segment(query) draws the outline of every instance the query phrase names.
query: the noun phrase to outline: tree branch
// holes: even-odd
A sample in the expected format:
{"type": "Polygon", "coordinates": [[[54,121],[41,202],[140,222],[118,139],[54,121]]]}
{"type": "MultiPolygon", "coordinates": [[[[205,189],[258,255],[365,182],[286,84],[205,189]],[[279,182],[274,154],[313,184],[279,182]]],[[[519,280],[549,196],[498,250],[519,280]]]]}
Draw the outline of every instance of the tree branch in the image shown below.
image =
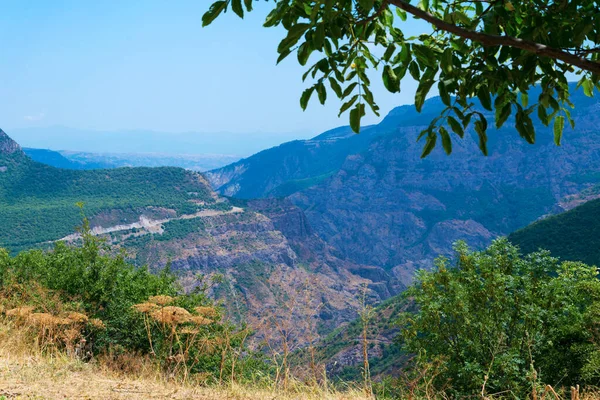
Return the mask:
{"type": "Polygon", "coordinates": [[[595,74],[600,75],[600,63],[589,60],[583,57],[578,56],[559,49],[554,48],[538,43],[509,36],[501,36],[472,31],[444,21],[438,18],[430,13],[410,4],[404,0],[390,0],[386,2],[391,4],[409,13],[430,23],[438,29],[451,33],[460,37],[480,43],[484,46],[507,46],[517,48],[543,56],[559,60],[595,74]]]}

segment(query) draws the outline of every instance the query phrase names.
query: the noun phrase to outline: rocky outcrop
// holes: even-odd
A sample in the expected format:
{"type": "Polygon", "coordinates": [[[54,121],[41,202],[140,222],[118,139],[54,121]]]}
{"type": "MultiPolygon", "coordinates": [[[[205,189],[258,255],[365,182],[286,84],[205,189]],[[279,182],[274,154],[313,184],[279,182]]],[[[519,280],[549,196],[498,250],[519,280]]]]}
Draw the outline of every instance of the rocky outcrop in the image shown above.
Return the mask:
{"type": "MultiPolygon", "coordinates": [[[[425,159],[420,159],[423,143],[414,140],[443,107],[439,98],[428,99],[421,115],[410,106],[403,106],[393,110],[380,124],[366,128],[360,135],[351,135],[343,128],[325,133],[309,141],[293,142],[257,154],[234,165],[213,172],[211,182],[220,190],[236,187],[228,193],[241,197],[266,197],[283,192],[291,202],[304,211],[310,225],[337,257],[361,265],[378,266],[407,284],[415,270],[431,267],[434,257],[452,254],[452,242],[465,239],[472,247],[482,248],[494,237],[508,234],[551,212],[562,199],[582,191],[600,179],[600,103],[597,98],[587,98],[579,91],[575,91],[571,99],[576,106],[572,113],[577,128],[565,130],[562,147],[554,146],[552,130],[535,121],[537,143],[531,146],[517,135],[512,117],[501,130],[488,130],[489,157],[484,157],[479,150],[477,134],[469,130],[464,139],[454,139],[452,156],[446,156],[440,146],[425,159]],[[284,186],[286,191],[273,190],[284,186]]],[[[566,208],[598,196],[592,193],[585,196],[571,197],[558,208],[566,208]]],[[[494,116],[488,113],[488,120],[493,121],[494,116]]]]}
{"type": "MultiPolygon", "coordinates": [[[[509,129],[491,133],[495,136],[505,136],[504,143],[497,140],[489,157],[482,157],[472,136],[456,142],[451,158],[436,152],[424,160],[419,158],[421,145],[412,140],[422,127],[409,127],[375,141],[366,152],[348,157],[339,172],[325,182],[290,196],[290,200],[304,210],[311,224],[321,237],[344,257],[358,263],[378,265],[392,271],[407,284],[407,272],[430,266],[436,255],[450,255],[453,242],[462,238],[475,247],[483,247],[495,236],[508,234],[547,213],[563,197],[580,191],[588,184],[581,178],[600,169],[600,131],[568,132],[564,144],[559,148],[548,142],[531,146],[519,141],[509,129]]],[[[539,129],[540,136],[551,135],[547,130],[539,129]]]]}
{"type": "Polygon", "coordinates": [[[0,154],[6,154],[23,153],[20,146],[13,140],[3,131],[0,128],[0,154]]]}
{"type": "MultiPolygon", "coordinates": [[[[292,319],[297,326],[314,319],[318,332],[329,332],[338,326],[356,318],[365,289],[369,303],[377,303],[401,291],[403,287],[394,277],[380,267],[361,265],[336,257],[332,248],[316,234],[302,211],[288,200],[266,199],[244,203],[244,211],[189,219],[179,219],[164,223],[159,232],[120,232],[111,237],[112,245],[124,248],[135,263],[159,269],[170,261],[172,270],[180,275],[184,286],[188,290],[205,283],[207,277],[223,276],[224,281],[213,288],[213,295],[223,300],[231,315],[241,320],[252,321],[257,329],[268,318],[275,316],[292,319]],[[294,302],[293,312],[286,314],[289,302],[294,302]],[[310,290],[310,299],[305,298],[310,290]]],[[[297,338],[298,343],[303,343],[308,332],[302,331],[297,338]]]]}

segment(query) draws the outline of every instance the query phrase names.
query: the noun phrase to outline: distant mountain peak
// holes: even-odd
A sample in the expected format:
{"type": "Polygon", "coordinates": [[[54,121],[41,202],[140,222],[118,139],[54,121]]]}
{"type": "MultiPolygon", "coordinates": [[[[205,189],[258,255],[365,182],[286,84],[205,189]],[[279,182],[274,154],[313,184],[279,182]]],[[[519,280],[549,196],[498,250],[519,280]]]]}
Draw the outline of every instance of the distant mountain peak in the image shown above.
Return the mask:
{"type": "Polygon", "coordinates": [[[2,130],[0,128],[0,154],[6,154],[23,153],[21,147],[2,130]]]}

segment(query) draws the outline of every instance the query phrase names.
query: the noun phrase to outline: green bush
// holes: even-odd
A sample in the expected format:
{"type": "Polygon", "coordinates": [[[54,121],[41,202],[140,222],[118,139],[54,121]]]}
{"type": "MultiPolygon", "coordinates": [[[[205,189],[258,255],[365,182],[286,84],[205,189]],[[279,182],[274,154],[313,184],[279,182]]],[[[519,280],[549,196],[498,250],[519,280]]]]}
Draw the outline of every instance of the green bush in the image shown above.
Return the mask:
{"type": "Polygon", "coordinates": [[[89,224],[85,220],[82,246],[69,246],[59,241],[51,251],[33,250],[22,252],[12,259],[6,250],[0,248],[0,290],[4,301],[13,307],[32,306],[36,311],[58,315],[71,311],[81,311],[91,318],[103,321],[104,329],[86,329],[82,332],[93,353],[117,354],[126,352],[153,355],[168,373],[200,374],[205,381],[231,378],[234,365],[237,371],[236,378],[241,380],[240,371],[247,375],[255,373],[257,368],[266,371],[263,359],[248,351],[244,346],[244,340],[250,332],[244,328],[240,329],[227,322],[221,321],[221,313],[205,293],[206,285],[201,285],[189,293],[184,293],[168,266],[157,274],[150,273],[147,268],[136,268],[125,261],[123,254],[114,256],[102,241],[89,233],[89,224]],[[153,311],[179,310],[189,316],[184,323],[174,325],[162,322],[150,313],[140,313],[134,306],[150,301],[156,296],[173,299],[162,305],[152,303],[153,311]],[[199,314],[198,307],[211,310],[211,317],[205,319],[199,314]],[[199,318],[201,322],[194,324],[192,317],[199,318]],[[194,346],[190,346],[193,334],[194,346]]]}
{"type": "Polygon", "coordinates": [[[416,277],[416,283],[407,291],[407,296],[413,299],[417,307],[417,312],[402,314],[402,334],[405,350],[416,355],[419,362],[444,361],[444,369],[434,381],[440,389],[450,385],[455,395],[468,395],[501,392],[524,398],[539,382],[566,386],[581,383],[598,384],[600,377],[600,352],[597,327],[600,320],[600,283],[597,269],[578,262],[560,262],[545,250],[522,257],[517,248],[504,239],[498,239],[486,251],[471,253],[463,242],[456,245],[457,261],[455,267],[450,267],[447,258],[438,259],[434,271],[420,271],[416,277]]]}

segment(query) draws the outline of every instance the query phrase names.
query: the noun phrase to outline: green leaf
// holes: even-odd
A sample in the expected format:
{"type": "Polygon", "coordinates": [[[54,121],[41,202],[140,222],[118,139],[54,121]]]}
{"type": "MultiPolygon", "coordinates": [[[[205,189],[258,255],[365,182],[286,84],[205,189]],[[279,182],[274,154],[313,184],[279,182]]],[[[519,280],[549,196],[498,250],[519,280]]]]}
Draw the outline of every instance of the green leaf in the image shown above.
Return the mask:
{"type": "Polygon", "coordinates": [[[543,124],[546,126],[550,125],[549,124],[549,120],[548,115],[546,109],[542,104],[538,105],[538,117],[542,123],[543,124]]]}
{"type": "MultiPolygon", "coordinates": [[[[276,64],[278,64],[290,55],[292,51],[289,49],[280,54],[276,62],[276,64]]],[[[304,82],[305,78],[305,76],[303,79],[304,82]]]]}
{"type": "Polygon", "coordinates": [[[573,118],[572,119],[571,114],[569,110],[565,108],[563,108],[563,112],[564,112],[571,127],[573,130],[575,127],[575,122],[573,118]]]}
{"type": "Polygon", "coordinates": [[[520,93],[521,97],[521,103],[524,108],[526,108],[528,107],[529,99],[528,95],[526,92],[522,92],[520,93]]]}
{"type": "Polygon", "coordinates": [[[219,0],[212,4],[207,12],[203,15],[202,20],[202,26],[205,27],[211,24],[225,9],[227,5],[227,1],[223,0],[219,0]]]}
{"type": "Polygon", "coordinates": [[[335,93],[337,96],[337,97],[341,99],[343,94],[341,87],[337,81],[332,77],[329,77],[329,82],[332,89],[335,93]]]}
{"type": "Polygon", "coordinates": [[[484,108],[490,111],[492,111],[491,98],[489,90],[487,86],[485,86],[481,85],[478,90],[477,95],[477,96],[481,103],[484,108]]]}
{"type": "Polygon", "coordinates": [[[459,122],[453,117],[452,116],[448,116],[448,123],[454,133],[458,135],[459,137],[463,138],[464,136],[464,132],[463,128],[459,122]]]}
{"type": "Polygon", "coordinates": [[[241,18],[243,19],[244,15],[244,13],[242,5],[242,0],[231,0],[231,3],[232,9],[234,12],[236,14],[241,18]]]}
{"type": "Polygon", "coordinates": [[[289,28],[287,36],[280,42],[277,49],[280,54],[285,51],[297,43],[300,38],[306,31],[310,26],[309,24],[305,23],[298,23],[289,28]]]}
{"type": "MultiPolygon", "coordinates": [[[[388,9],[385,9],[383,13],[383,18],[387,27],[393,27],[394,17],[392,12],[388,9]]],[[[392,30],[392,32],[390,33],[394,34],[398,32],[398,30],[392,30]]]]}
{"type": "Polygon", "coordinates": [[[440,64],[441,68],[444,73],[449,74],[453,72],[453,60],[452,49],[450,48],[446,48],[442,54],[441,61],[440,59],[440,64]]]}
{"type": "Polygon", "coordinates": [[[396,93],[400,91],[400,84],[399,80],[394,71],[390,65],[385,65],[383,72],[383,82],[386,89],[392,93],[396,93]]]}
{"type": "Polygon", "coordinates": [[[315,89],[315,87],[313,86],[304,91],[301,97],[300,102],[301,108],[304,110],[306,110],[307,106],[311,96],[315,89]]]}
{"type": "Polygon", "coordinates": [[[399,8],[396,8],[396,13],[402,21],[406,21],[407,19],[407,13],[403,10],[399,8]]]}
{"type": "Polygon", "coordinates": [[[297,55],[298,61],[302,66],[306,65],[311,54],[313,50],[309,43],[308,42],[304,42],[298,49],[297,55]]]}
{"type": "Polygon", "coordinates": [[[554,121],[554,141],[557,146],[560,146],[564,127],[564,117],[562,116],[557,116],[554,121]]]}
{"type": "Polygon", "coordinates": [[[354,90],[358,84],[357,82],[353,82],[345,89],[342,96],[345,98],[346,97],[350,95],[354,90]]]}
{"type": "Polygon", "coordinates": [[[402,48],[400,52],[395,58],[394,63],[403,63],[405,64],[409,62],[411,58],[412,54],[410,47],[407,43],[402,43],[402,48]]]}
{"type": "Polygon", "coordinates": [[[382,58],[384,61],[388,62],[391,58],[396,49],[396,47],[394,43],[391,43],[387,48],[382,58]]]}
{"type": "Polygon", "coordinates": [[[374,0],[358,0],[359,5],[366,11],[370,11],[373,8],[374,4],[374,0]]]}
{"type": "Polygon", "coordinates": [[[440,127],[439,129],[442,140],[442,145],[447,155],[450,155],[452,152],[452,141],[448,132],[444,127],[440,127]]]}
{"type": "Polygon", "coordinates": [[[360,125],[361,119],[365,114],[365,109],[364,104],[360,103],[350,111],[350,125],[352,129],[355,133],[360,133],[360,125]]]}
{"type": "Polygon", "coordinates": [[[512,110],[512,103],[508,103],[503,106],[499,108],[496,108],[496,112],[495,116],[496,122],[496,127],[499,128],[504,124],[510,115],[512,110]]]}
{"type": "Polygon", "coordinates": [[[315,49],[320,49],[324,46],[325,38],[325,28],[323,23],[319,23],[321,24],[318,24],[314,32],[313,39],[313,44],[315,49]]]}
{"type": "Polygon", "coordinates": [[[434,51],[427,46],[414,44],[412,47],[414,53],[418,61],[423,64],[430,67],[436,67],[436,56],[434,51]]]}
{"type": "Polygon", "coordinates": [[[415,106],[418,112],[421,112],[424,103],[427,95],[431,88],[434,82],[433,78],[428,80],[424,80],[419,83],[416,93],[415,98],[415,106]]]}
{"type": "Polygon", "coordinates": [[[441,98],[443,103],[447,106],[451,106],[451,98],[446,87],[444,83],[440,80],[438,83],[438,92],[441,98]]]}
{"type": "Polygon", "coordinates": [[[582,80],[582,85],[584,92],[585,95],[589,97],[593,97],[593,94],[594,86],[591,80],[590,79],[586,79],[584,78],[583,82],[582,80]]]}
{"type": "Polygon", "coordinates": [[[437,135],[431,133],[427,136],[427,140],[422,153],[421,158],[424,158],[428,156],[435,147],[437,140],[437,135]]]}
{"type": "Polygon", "coordinates": [[[414,61],[410,63],[408,68],[411,75],[414,80],[419,81],[420,79],[420,71],[417,62],[414,61]]]}
{"type": "Polygon", "coordinates": [[[244,0],[244,3],[246,8],[248,12],[252,11],[253,8],[252,3],[253,0],[244,0]]]}
{"type": "Polygon", "coordinates": [[[560,109],[560,105],[559,104],[553,96],[549,96],[548,98],[548,102],[551,107],[556,111],[557,111],[560,109]]]}
{"type": "Polygon", "coordinates": [[[533,144],[535,141],[535,129],[531,120],[528,114],[519,106],[519,108],[516,114],[516,122],[515,126],[521,137],[523,137],[528,143],[533,144]]]}
{"type": "Polygon", "coordinates": [[[484,10],[483,11],[483,6],[481,2],[475,2],[476,12],[477,15],[481,15],[482,14],[484,10]]]}
{"type": "Polygon", "coordinates": [[[359,97],[359,95],[354,95],[350,100],[343,104],[338,115],[338,118],[343,113],[349,109],[355,103],[359,97]]]}
{"type": "Polygon", "coordinates": [[[327,96],[326,90],[325,86],[321,80],[316,86],[316,88],[319,100],[321,104],[325,104],[327,96]]]}
{"type": "Polygon", "coordinates": [[[267,16],[263,25],[263,27],[272,27],[278,24],[279,18],[278,20],[280,10],[278,6],[276,8],[269,12],[267,16]]]}
{"type": "Polygon", "coordinates": [[[487,142],[487,138],[486,129],[485,125],[482,120],[479,120],[475,122],[474,126],[477,133],[479,137],[479,147],[482,153],[486,156],[488,155],[487,142]]]}

